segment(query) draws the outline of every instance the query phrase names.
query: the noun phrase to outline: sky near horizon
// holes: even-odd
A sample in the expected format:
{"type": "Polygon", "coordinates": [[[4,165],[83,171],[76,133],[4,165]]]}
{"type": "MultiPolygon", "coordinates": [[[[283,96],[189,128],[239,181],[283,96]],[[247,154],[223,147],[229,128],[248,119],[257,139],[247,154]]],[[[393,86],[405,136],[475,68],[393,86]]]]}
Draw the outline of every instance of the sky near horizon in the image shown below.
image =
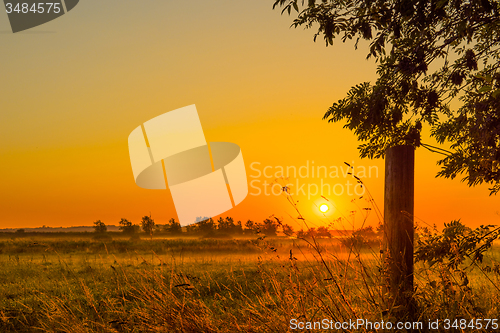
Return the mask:
{"type": "MultiPolygon", "coordinates": [[[[138,223],[142,216],[151,214],[157,223],[163,224],[176,215],[169,191],[141,189],[134,183],[126,141],[130,132],[144,122],[161,114],[187,105],[196,104],[206,140],[233,142],[241,147],[250,186],[248,197],[236,207],[222,215],[245,221],[249,219],[260,221],[274,214],[299,230],[296,213],[283,195],[265,195],[265,182],[272,183],[278,170],[317,171],[319,166],[329,170],[328,177],[290,177],[285,183],[311,190],[296,197],[300,211],[316,225],[323,225],[343,215],[360,228],[369,203],[355,195],[348,195],[348,183],[356,182],[346,174],[346,162],[355,166],[357,172],[372,170],[363,180],[379,207],[383,207],[384,160],[359,159],[355,136],[340,123],[332,124],[322,120],[323,113],[355,84],[375,79],[375,62],[366,59],[366,43],[355,50],[353,43],[342,44],[340,40],[328,48],[321,39],[313,43],[314,30],[290,29],[292,18],[272,9],[273,1],[197,0],[186,2],[122,0],[85,0],[63,17],[27,31],[12,35],[6,14],[0,15],[1,64],[0,183],[0,228],[91,225],[99,219],[108,224],[117,224],[121,217],[138,223]],[[338,184],[337,193],[324,193],[333,206],[326,218],[318,213],[316,205],[322,200],[312,184],[319,186],[326,183],[333,187],[338,184]]],[[[458,180],[436,179],[438,156],[419,147],[416,152],[415,214],[417,222],[439,226],[458,218],[471,227],[500,223],[500,196],[490,196],[486,186],[471,188],[458,180]]],[[[375,213],[370,213],[369,223],[376,223],[375,213]]],[[[435,143],[429,137],[424,142],[435,143]]]]}

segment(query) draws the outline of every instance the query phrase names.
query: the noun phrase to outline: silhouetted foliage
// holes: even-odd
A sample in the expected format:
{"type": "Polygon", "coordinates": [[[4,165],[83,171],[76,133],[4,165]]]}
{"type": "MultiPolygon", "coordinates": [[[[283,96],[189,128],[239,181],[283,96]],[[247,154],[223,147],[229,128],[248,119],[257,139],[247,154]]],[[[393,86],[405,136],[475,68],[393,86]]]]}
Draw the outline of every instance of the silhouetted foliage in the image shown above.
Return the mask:
{"type": "Polygon", "coordinates": [[[283,224],[282,229],[283,233],[287,236],[292,236],[294,234],[294,230],[293,227],[287,224],[283,224]]]}
{"type": "Polygon", "coordinates": [[[241,221],[237,221],[234,228],[234,232],[237,234],[243,234],[243,226],[241,221]]]}
{"type": "MultiPolygon", "coordinates": [[[[485,253],[499,236],[500,228],[490,225],[486,226],[482,225],[474,230],[456,220],[446,224],[442,232],[432,232],[427,228],[417,228],[419,236],[416,241],[415,262],[421,261],[428,264],[429,268],[439,273],[430,276],[435,277],[427,284],[426,288],[438,290],[441,295],[458,299],[467,299],[465,305],[469,312],[482,312],[469,284],[468,274],[472,272],[472,266],[477,266],[487,276],[485,272],[494,272],[499,274],[500,267],[494,259],[492,266],[482,264],[485,253]]],[[[440,302],[439,297],[436,301],[440,302]]]]}
{"type": "Polygon", "coordinates": [[[133,234],[138,233],[140,229],[139,225],[135,225],[131,222],[126,219],[122,218],[119,223],[119,230],[126,234],[133,234]]]}
{"type": "Polygon", "coordinates": [[[151,236],[153,233],[154,228],[155,224],[154,220],[150,217],[152,216],[144,216],[141,221],[141,225],[144,232],[149,235],[151,236]]]}
{"type": "Polygon", "coordinates": [[[225,233],[232,233],[235,227],[234,221],[233,218],[230,217],[226,217],[224,220],[221,216],[217,222],[218,222],[218,226],[217,227],[218,231],[225,233]]]}
{"type": "Polygon", "coordinates": [[[245,228],[244,230],[245,234],[251,234],[256,232],[256,227],[254,221],[250,220],[247,220],[245,223],[245,228]]]}
{"type": "Polygon", "coordinates": [[[277,221],[276,221],[272,219],[265,219],[261,225],[259,226],[262,233],[266,235],[267,236],[275,236],[277,235],[278,225],[277,221]]]}
{"type": "Polygon", "coordinates": [[[179,222],[177,221],[173,218],[171,218],[168,223],[164,226],[164,230],[168,233],[172,235],[178,235],[182,234],[182,228],[179,222]]]}
{"type": "Polygon", "coordinates": [[[301,230],[297,231],[296,236],[299,238],[304,238],[308,235],[306,233],[303,229],[299,229],[301,230]]]}
{"type": "Polygon", "coordinates": [[[107,226],[100,220],[98,220],[94,222],[94,232],[97,233],[106,233],[107,231],[107,226]]]}
{"type": "Polygon", "coordinates": [[[356,38],[356,48],[360,39],[371,42],[367,58],[374,57],[378,64],[377,81],[373,84],[365,82],[352,87],[345,98],[333,104],[323,117],[330,122],[346,121],[345,127],[353,131],[362,143],[359,147],[362,157],[377,158],[383,156],[387,148],[398,145],[407,144],[416,147],[421,146],[446,156],[438,162],[442,168],[438,176],[453,178],[462,173],[469,186],[484,183],[491,184],[490,195],[500,191],[500,2],[487,0],[461,1],[408,0],[382,1],[363,0],[357,1],[323,0],[274,0],[274,7],[280,6],[290,14],[294,10],[299,13],[292,25],[311,27],[317,23],[318,29],[314,39],[322,35],[328,45],[332,45],[335,38],[339,37],[344,41],[356,38]],[[441,143],[451,143],[451,152],[421,142],[421,134],[424,126],[428,126],[434,138],[441,143]],[[451,100],[460,101],[460,107],[455,110],[451,109],[451,100]]]}
{"type": "Polygon", "coordinates": [[[368,246],[373,247],[380,243],[380,239],[375,231],[372,226],[367,226],[353,231],[351,235],[342,239],[341,241],[345,246],[358,248],[368,246]]]}
{"type": "Polygon", "coordinates": [[[300,229],[302,230],[297,231],[296,236],[299,238],[330,238],[332,237],[331,232],[327,227],[321,226],[317,228],[313,227],[309,228],[306,230],[300,229]]]}
{"type": "Polygon", "coordinates": [[[223,238],[226,237],[245,235],[249,236],[257,234],[262,234],[266,236],[273,237],[278,236],[278,232],[281,231],[288,235],[292,235],[294,232],[291,226],[281,224],[278,219],[266,219],[262,222],[256,223],[254,221],[246,220],[244,229],[243,224],[240,220],[235,223],[233,217],[220,217],[216,222],[211,218],[207,218],[196,223],[186,226],[186,235],[195,235],[205,237],[223,238]]]}
{"type": "Polygon", "coordinates": [[[327,227],[321,226],[319,227],[318,227],[316,232],[318,237],[324,237],[331,238],[331,236],[330,232],[327,227]]]}
{"type": "Polygon", "coordinates": [[[431,266],[438,262],[445,263],[449,268],[456,269],[459,265],[463,264],[466,258],[470,259],[474,263],[478,263],[482,262],[484,254],[492,245],[494,240],[498,239],[500,232],[500,228],[492,225],[482,225],[476,229],[472,229],[463,225],[459,220],[455,220],[449,223],[445,223],[445,227],[442,233],[433,234],[426,229],[420,236],[417,242],[417,249],[415,252],[415,262],[422,261],[429,263],[431,266]]]}

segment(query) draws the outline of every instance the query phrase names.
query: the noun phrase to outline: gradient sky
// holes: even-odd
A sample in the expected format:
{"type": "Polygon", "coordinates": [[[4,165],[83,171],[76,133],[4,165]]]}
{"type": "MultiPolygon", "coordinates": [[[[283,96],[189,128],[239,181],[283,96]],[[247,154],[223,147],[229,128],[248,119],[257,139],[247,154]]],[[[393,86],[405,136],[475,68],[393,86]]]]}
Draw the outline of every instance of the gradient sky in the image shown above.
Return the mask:
{"type": "MultiPolygon", "coordinates": [[[[320,119],[331,104],[344,96],[350,87],[358,83],[375,80],[375,63],[366,59],[366,44],[355,51],[353,45],[339,42],[328,49],[322,41],[312,42],[314,30],[290,29],[291,18],[272,8],[273,0],[196,0],[190,1],[84,0],[65,16],[25,32],[11,34],[7,14],[0,15],[1,64],[0,179],[0,228],[91,225],[97,218],[108,224],[117,224],[122,217],[138,223],[142,216],[151,214],[157,223],[164,223],[176,214],[169,191],[141,189],[135,185],[129,161],[127,142],[128,134],[143,122],[163,113],[195,103],[208,141],[229,141],[241,146],[249,180],[265,181],[265,177],[253,178],[257,173],[249,165],[263,167],[315,165],[345,167],[344,161],[359,166],[378,166],[379,176],[364,179],[379,207],[383,207],[383,160],[360,160],[354,135],[339,124],[330,124],[320,119]]],[[[469,226],[500,223],[500,196],[490,197],[486,186],[471,188],[457,180],[435,179],[438,156],[421,148],[416,151],[415,215],[418,222],[441,225],[454,219],[460,219],[469,226]]],[[[273,214],[298,228],[291,218],[297,216],[284,196],[249,195],[240,205],[225,214],[244,221],[251,219],[259,221],[273,214]]],[[[338,209],[330,211],[329,220],[357,211],[354,218],[357,227],[363,219],[361,212],[351,200],[357,197],[328,195],[338,209]]],[[[299,209],[317,225],[325,223],[316,213],[314,206],[321,197],[298,196],[299,209]]],[[[353,179],[341,177],[337,179],[323,179],[333,185],[353,179]]],[[[300,179],[300,183],[320,183],[320,178],[300,179]]],[[[360,207],[368,207],[368,202],[357,200],[360,207]]],[[[377,222],[373,213],[369,223],[377,222]]]]}

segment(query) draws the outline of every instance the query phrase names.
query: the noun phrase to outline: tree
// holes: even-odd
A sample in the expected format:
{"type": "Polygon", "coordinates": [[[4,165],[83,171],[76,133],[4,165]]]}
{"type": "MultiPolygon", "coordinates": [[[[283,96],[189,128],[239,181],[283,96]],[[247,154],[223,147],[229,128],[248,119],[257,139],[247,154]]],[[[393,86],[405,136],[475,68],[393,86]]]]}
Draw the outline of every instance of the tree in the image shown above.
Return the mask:
{"type": "Polygon", "coordinates": [[[165,225],[165,231],[173,235],[177,235],[182,233],[182,228],[179,222],[177,221],[173,218],[171,218],[168,223],[168,224],[165,225]]]}
{"type": "Polygon", "coordinates": [[[469,186],[484,183],[491,184],[490,194],[500,192],[500,2],[487,0],[458,1],[411,0],[381,1],[364,0],[356,1],[325,0],[320,2],[299,0],[276,0],[273,7],[282,6],[284,11],[296,10],[299,14],[292,24],[296,27],[303,25],[309,28],[316,24],[320,25],[314,39],[322,35],[329,46],[337,36],[343,41],[356,38],[356,48],[360,39],[371,41],[368,57],[374,57],[378,64],[376,84],[365,82],[352,88],[345,98],[333,104],[323,117],[330,122],[346,121],[345,127],[353,131],[362,143],[359,147],[362,157],[383,157],[387,148],[399,145],[421,146],[445,155],[438,163],[443,167],[437,176],[453,178],[462,173],[469,186]],[[428,126],[434,138],[440,143],[451,143],[451,152],[422,143],[421,133],[424,126],[428,126]],[[460,100],[461,107],[453,111],[451,107],[451,100],[460,100]]]}
{"type": "Polygon", "coordinates": [[[287,224],[283,224],[282,226],[282,230],[285,235],[288,236],[292,236],[294,234],[294,230],[293,227],[287,224]]]}
{"type": "Polygon", "coordinates": [[[317,236],[320,237],[325,237],[330,238],[332,237],[330,233],[330,232],[327,227],[321,226],[317,228],[317,236]]]}
{"type": "Polygon", "coordinates": [[[134,234],[138,232],[140,228],[138,225],[135,225],[130,221],[124,218],[122,218],[119,223],[119,230],[120,230],[125,234],[134,234]]]}
{"type": "Polygon", "coordinates": [[[198,233],[198,231],[199,229],[197,224],[190,224],[192,225],[187,225],[186,228],[186,233],[189,234],[194,234],[198,233]]]}
{"type": "Polygon", "coordinates": [[[234,219],[231,217],[226,217],[226,221],[227,231],[229,234],[233,234],[234,233],[236,228],[236,224],[234,223],[234,219]]]}
{"type": "Polygon", "coordinates": [[[254,221],[250,220],[247,220],[245,223],[245,228],[244,232],[247,233],[251,234],[252,233],[255,231],[255,225],[254,221]]]}
{"type": "Polygon", "coordinates": [[[317,233],[317,231],[315,227],[312,227],[307,230],[306,235],[308,237],[314,238],[318,236],[317,233]]]}
{"type": "Polygon", "coordinates": [[[299,13],[292,26],[311,26],[319,24],[315,39],[322,34],[328,46],[338,37],[344,40],[356,38],[355,48],[361,38],[370,41],[369,58],[373,56],[378,64],[378,78],[374,84],[363,82],[350,89],[346,97],[333,104],[322,118],[332,122],[346,121],[345,127],[353,131],[361,143],[359,147],[361,157],[377,158],[386,156],[386,176],[384,236],[386,267],[389,272],[390,291],[397,305],[404,305],[406,300],[401,295],[411,295],[413,291],[413,186],[414,148],[423,147],[446,156],[437,162],[443,167],[437,176],[453,178],[461,174],[469,186],[484,183],[491,185],[490,194],[497,194],[500,187],[500,3],[487,0],[458,1],[410,0],[379,1],[367,0],[322,0],[320,4],[313,0],[275,0],[274,7],[283,6],[283,12],[295,10],[299,13]],[[426,126],[439,144],[450,143],[450,151],[423,143],[421,135],[426,126]],[[460,108],[452,109],[451,101],[460,101],[460,108]],[[400,211],[406,211],[409,217],[403,217],[400,211]]]}
{"type": "Polygon", "coordinates": [[[207,235],[212,233],[216,230],[215,223],[212,218],[205,218],[205,219],[200,221],[196,223],[198,227],[198,231],[203,234],[207,235]]]}
{"type": "Polygon", "coordinates": [[[218,228],[217,226],[218,231],[230,234],[234,232],[236,226],[235,226],[233,218],[229,217],[226,217],[224,220],[221,216],[218,221],[218,228]]]}
{"type": "Polygon", "coordinates": [[[237,221],[237,223],[235,225],[234,232],[235,234],[239,234],[239,235],[243,234],[243,226],[241,221],[237,221]]]}
{"type": "Polygon", "coordinates": [[[373,230],[373,226],[369,226],[362,228],[358,229],[353,232],[353,235],[357,235],[361,236],[365,238],[373,239],[376,238],[377,235],[374,229],[373,230]]]}
{"type": "Polygon", "coordinates": [[[149,235],[152,236],[155,224],[154,220],[150,217],[152,216],[144,216],[141,221],[141,225],[144,232],[149,235]]]}
{"type": "Polygon", "coordinates": [[[271,219],[265,219],[263,222],[262,226],[261,224],[261,231],[267,236],[276,236],[277,234],[278,224],[275,220],[271,219]]]}
{"type": "Polygon", "coordinates": [[[227,221],[221,217],[217,220],[217,229],[218,231],[222,231],[227,229],[227,221]]]}
{"type": "Polygon", "coordinates": [[[320,235],[318,235],[318,231],[315,227],[311,227],[311,228],[306,229],[308,230],[300,229],[296,234],[297,238],[302,238],[300,239],[309,238],[315,238],[320,235]]]}
{"type": "Polygon", "coordinates": [[[94,222],[94,232],[98,234],[102,234],[107,232],[107,226],[100,220],[98,220],[94,222]]]}
{"type": "Polygon", "coordinates": [[[300,229],[296,234],[297,238],[302,238],[300,239],[306,238],[307,234],[303,229],[300,229]]]}

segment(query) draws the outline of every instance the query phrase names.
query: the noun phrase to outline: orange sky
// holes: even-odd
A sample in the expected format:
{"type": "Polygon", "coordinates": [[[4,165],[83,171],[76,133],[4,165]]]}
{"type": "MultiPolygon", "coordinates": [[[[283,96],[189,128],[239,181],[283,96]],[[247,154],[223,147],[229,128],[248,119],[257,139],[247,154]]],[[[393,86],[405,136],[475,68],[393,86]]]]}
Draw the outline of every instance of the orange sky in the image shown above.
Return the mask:
{"type": "MultiPolygon", "coordinates": [[[[90,225],[99,218],[107,224],[116,224],[123,217],[138,223],[141,216],[151,213],[157,224],[176,216],[171,197],[167,191],[141,189],[135,185],[128,155],[127,139],[130,132],[142,123],[165,112],[196,103],[207,141],[226,141],[236,143],[241,147],[250,181],[264,182],[265,177],[256,178],[255,168],[310,165],[345,168],[344,161],[359,166],[378,167],[379,175],[364,179],[379,206],[383,207],[383,160],[359,160],[355,136],[339,124],[329,124],[321,119],[328,107],[347,92],[352,85],[375,79],[375,64],[365,60],[366,47],[354,52],[353,45],[338,43],[327,49],[322,41],[312,42],[313,30],[290,29],[291,18],[272,10],[272,1],[193,1],[187,2],[106,0],[82,2],[65,16],[26,32],[11,34],[6,15],[0,15],[1,64],[0,181],[0,228],[90,225]]],[[[500,197],[490,197],[486,186],[471,188],[457,180],[435,179],[438,156],[419,148],[416,153],[415,214],[418,220],[437,225],[461,218],[468,226],[500,223],[500,197]]],[[[296,216],[283,196],[249,195],[240,205],[225,214],[243,220],[261,220],[272,214],[282,217],[297,228],[289,216],[296,216]]],[[[357,196],[329,195],[338,209],[329,215],[330,220],[357,210],[354,220],[358,227],[362,220],[361,211],[350,201],[357,196]]],[[[297,197],[302,212],[318,225],[323,223],[313,208],[320,196],[297,197]]],[[[320,184],[321,178],[300,179],[300,184],[320,184]]],[[[351,179],[341,177],[337,179],[323,179],[333,186],[351,179]]],[[[360,207],[368,206],[361,200],[360,207]]],[[[375,222],[373,213],[369,222],[375,222]]]]}

